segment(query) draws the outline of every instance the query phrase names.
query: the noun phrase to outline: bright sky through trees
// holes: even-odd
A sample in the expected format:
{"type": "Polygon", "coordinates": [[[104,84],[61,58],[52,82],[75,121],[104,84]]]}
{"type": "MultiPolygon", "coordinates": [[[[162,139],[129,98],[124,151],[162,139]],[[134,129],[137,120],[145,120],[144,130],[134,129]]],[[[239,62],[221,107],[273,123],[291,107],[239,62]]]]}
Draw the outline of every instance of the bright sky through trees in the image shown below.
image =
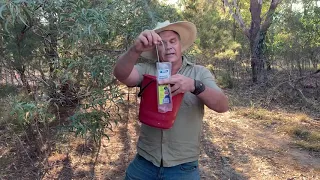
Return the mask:
{"type": "Polygon", "coordinates": [[[179,0],[158,0],[161,2],[165,2],[166,4],[170,4],[174,5],[178,3],[179,0]]]}

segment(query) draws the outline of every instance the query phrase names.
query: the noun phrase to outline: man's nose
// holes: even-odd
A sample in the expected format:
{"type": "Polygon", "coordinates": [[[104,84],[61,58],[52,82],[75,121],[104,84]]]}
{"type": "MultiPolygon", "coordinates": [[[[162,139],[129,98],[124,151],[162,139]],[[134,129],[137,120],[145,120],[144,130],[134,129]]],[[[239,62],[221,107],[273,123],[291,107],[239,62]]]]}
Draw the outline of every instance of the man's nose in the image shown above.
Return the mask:
{"type": "Polygon", "coordinates": [[[171,47],[173,46],[169,43],[165,43],[165,46],[166,50],[173,48],[171,47]]]}
{"type": "Polygon", "coordinates": [[[173,48],[172,44],[170,42],[162,41],[162,47],[164,51],[167,51],[173,48]]]}

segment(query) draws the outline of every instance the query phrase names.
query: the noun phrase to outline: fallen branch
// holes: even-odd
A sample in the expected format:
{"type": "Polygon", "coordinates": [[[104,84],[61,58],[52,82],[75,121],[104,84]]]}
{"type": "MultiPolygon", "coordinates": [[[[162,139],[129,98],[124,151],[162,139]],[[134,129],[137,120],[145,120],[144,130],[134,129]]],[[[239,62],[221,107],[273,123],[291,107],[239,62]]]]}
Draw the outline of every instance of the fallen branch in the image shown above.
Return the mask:
{"type": "Polygon", "coordinates": [[[300,95],[305,102],[310,104],[314,106],[316,106],[316,104],[308,100],[303,93],[301,89],[298,88],[293,85],[291,84],[293,83],[287,82],[289,85],[291,87],[298,92],[299,92],[300,95]]]}
{"type": "Polygon", "coordinates": [[[309,104],[317,108],[318,109],[317,105],[316,103],[309,100],[308,99],[304,94],[301,89],[300,89],[295,85],[297,84],[302,80],[308,78],[309,78],[319,73],[320,71],[320,70],[316,70],[318,71],[309,74],[305,76],[300,77],[295,79],[290,79],[289,77],[289,80],[282,82],[278,84],[273,88],[267,92],[267,94],[266,103],[268,104],[270,103],[272,98],[272,94],[275,94],[276,90],[277,90],[282,86],[285,84],[287,84],[293,89],[298,92],[298,93],[305,103],[309,104]]]}
{"type": "Polygon", "coordinates": [[[306,78],[311,77],[319,73],[320,73],[320,69],[316,71],[307,75],[300,77],[296,79],[296,82],[298,82],[306,78]]]}

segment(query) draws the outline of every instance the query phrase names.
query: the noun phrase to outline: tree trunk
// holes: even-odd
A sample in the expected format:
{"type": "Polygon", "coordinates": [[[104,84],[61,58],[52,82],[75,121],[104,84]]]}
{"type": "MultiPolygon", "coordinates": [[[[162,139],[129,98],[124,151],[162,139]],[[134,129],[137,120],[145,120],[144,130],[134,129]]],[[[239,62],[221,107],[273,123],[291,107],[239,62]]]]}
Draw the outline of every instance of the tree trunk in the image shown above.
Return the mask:
{"type": "Polygon", "coordinates": [[[270,60],[268,60],[266,61],[267,71],[271,71],[272,69],[270,60]]]}
{"type": "Polygon", "coordinates": [[[266,32],[265,39],[265,43],[264,45],[265,51],[267,55],[265,55],[266,70],[269,71],[273,70],[272,69],[271,64],[272,66],[272,62],[276,62],[274,60],[274,50],[272,46],[272,45],[270,46],[272,47],[267,47],[266,44],[269,43],[267,44],[274,44],[274,37],[273,39],[274,34],[273,31],[269,31],[270,33],[269,32],[270,36],[269,34],[268,36],[266,32]]]}
{"type": "Polygon", "coordinates": [[[8,84],[8,70],[5,70],[5,80],[7,86],[8,84]]]}
{"type": "Polygon", "coordinates": [[[302,63],[300,57],[298,57],[297,60],[297,65],[299,73],[300,78],[302,75],[303,77],[302,70],[302,63]]]}
{"type": "Polygon", "coordinates": [[[27,93],[29,94],[31,92],[31,88],[27,80],[25,73],[25,70],[22,66],[22,68],[17,70],[20,76],[20,78],[24,88],[25,88],[27,93]]]}
{"type": "Polygon", "coordinates": [[[310,58],[309,63],[310,65],[310,61],[311,61],[313,69],[315,69],[316,71],[317,67],[318,61],[315,54],[313,50],[310,50],[312,51],[308,54],[310,54],[310,58]]]}
{"type": "Polygon", "coordinates": [[[46,52],[49,62],[49,70],[50,74],[49,76],[53,79],[57,78],[55,76],[54,70],[56,69],[57,63],[57,62],[59,59],[57,48],[57,40],[58,32],[56,24],[57,20],[56,18],[51,15],[49,17],[49,32],[47,35],[47,36],[49,40],[45,40],[45,47],[46,52]]]}
{"type": "Polygon", "coordinates": [[[259,33],[256,39],[252,41],[251,46],[250,44],[251,54],[251,61],[252,75],[252,79],[254,83],[263,83],[265,80],[266,79],[265,75],[265,64],[263,56],[263,52],[264,36],[265,38],[264,33],[259,33]]]}
{"type": "Polygon", "coordinates": [[[263,43],[264,36],[263,38],[259,37],[261,36],[260,30],[262,29],[260,28],[261,22],[261,16],[260,18],[262,6],[262,1],[252,0],[250,2],[251,22],[251,25],[249,31],[250,50],[251,56],[251,57],[252,79],[254,83],[260,83],[262,79],[261,76],[260,78],[262,72],[263,66],[263,62],[261,56],[262,56],[262,52],[261,47],[262,49],[261,42],[261,38],[263,43]]]}
{"type": "Polygon", "coordinates": [[[252,71],[252,79],[254,83],[259,83],[264,82],[267,76],[264,70],[265,69],[264,65],[263,52],[263,47],[265,36],[265,34],[270,26],[272,22],[275,11],[277,6],[280,2],[280,0],[271,0],[270,6],[268,11],[264,19],[263,24],[261,18],[262,6],[263,0],[250,0],[251,25],[249,29],[247,29],[240,12],[239,6],[236,0],[233,1],[233,7],[230,5],[228,0],[222,0],[225,6],[229,7],[229,12],[234,18],[238,23],[243,32],[250,42],[251,65],[252,71]],[[235,12],[231,10],[235,7],[235,12]]]}

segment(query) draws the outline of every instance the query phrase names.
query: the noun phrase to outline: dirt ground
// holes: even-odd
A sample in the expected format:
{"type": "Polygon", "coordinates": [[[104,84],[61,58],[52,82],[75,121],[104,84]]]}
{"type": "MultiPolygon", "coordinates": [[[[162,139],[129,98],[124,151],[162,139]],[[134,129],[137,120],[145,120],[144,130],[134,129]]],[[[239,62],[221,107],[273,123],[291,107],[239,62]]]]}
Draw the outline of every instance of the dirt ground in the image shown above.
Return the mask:
{"type": "MultiPolygon", "coordinates": [[[[201,144],[200,167],[201,175],[201,179],[208,180],[218,179],[225,180],[229,179],[231,180],[252,179],[257,180],[284,179],[289,180],[308,179],[313,180],[320,179],[320,154],[314,153],[301,149],[293,145],[289,136],[282,132],[277,132],[277,124],[267,126],[254,119],[246,118],[233,111],[221,114],[216,113],[211,110],[207,109],[206,110],[203,126],[203,132],[201,144]]],[[[136,146],[140,125],[136,118],[137,109],[133,106],[126,112],[128,118],[116,128],[112,133],[109,141],[105,138],[102,143],[101,149],[94,168],[93,158],[91,154],[86,155],[86,150],[82,149],[84,153],[80,158],[76,151],[71,151],[59,165],[49,171],[45,179],[68,179],[73,176],[76,179],[123,179],[124,173],[126,168],[135,155],[136,151],[136,146]]],[[[75,140],[71,145],[73,149],[83,148],[82,144],[75,140]]],[[[294,115],[282,113],[283,116],[290,116],[294,117],[294,115]]],[[[91,149],[86,149],[89,153],[91,149]]]]}
{"type": "MultiPolygon", "coordinates": [[[[320,152],[311,152],[300,148],[292,143],[293,141],[289,135],[279,130],[281,123],[268,123],[246,117],[238,113],[234,110],[221,114],[216,113],[211,110],[206,109],[203,125],[203,130],[201,144],[200,167],[201,179],[208,180],[240,180],[244,179],[261,180],[308,180],[320,180],[320,152]]],[[[107,133],[110,137],[110,141],[105,137],[102,141],[99,153],[96,157],[97,149],[89,142],[85,143],[82,139],[71,136],[66,140],[56,144],[53,151],[48,155],[47,164],[41,169],[45,172],[40,179],[101,179],[112,180],[123,179],[126,168],[135,155],[136,151],[136,146],[140,124],[137,120],[137,114],[138,110],[134,102],[128,105],[122,112],[123,118],[119,124],[114,126],[113,132],[109,131],[107,133]]],[[[36,175],[30,175],[32,167],[22,166],[18,166],[16,162],[7,158],[12,150],[5,149],[6,145],[3,142],[0,149],[0,159],[8,161],[5,168],[1,167],[0,179],[35,179],[36,175]]],[[[277,116],[296,117],[293,113],[278,112],[277,116]]],[[[0,138],[2,143],[6,136],[4,135],[6,128],[2,127],[0,130],[1,134],[0,138]]],[[[25,162],[29,159],[25,157],[25,162]]],[[[0,164],[5,165],[4,161],[0,164]]]]}

